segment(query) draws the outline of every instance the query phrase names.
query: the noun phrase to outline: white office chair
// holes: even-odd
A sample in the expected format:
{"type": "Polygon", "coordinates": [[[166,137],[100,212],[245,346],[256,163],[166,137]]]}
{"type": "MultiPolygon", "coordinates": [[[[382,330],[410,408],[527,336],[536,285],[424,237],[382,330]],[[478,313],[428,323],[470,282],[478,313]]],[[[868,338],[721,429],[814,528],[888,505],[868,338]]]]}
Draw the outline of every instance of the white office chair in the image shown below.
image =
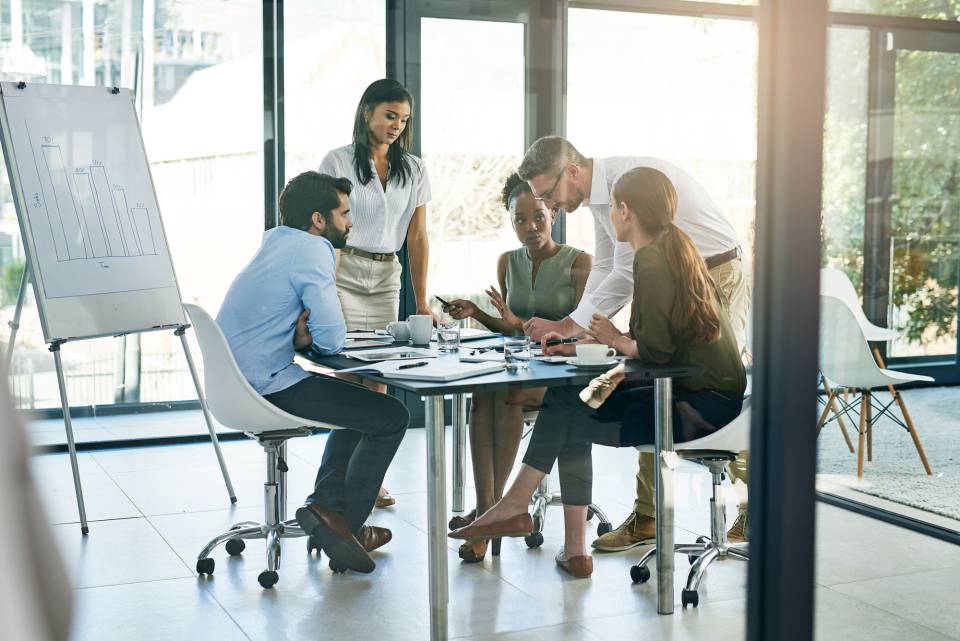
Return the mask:
{"type": "MultiPolygon", "coordinates": [[[[545,524],[547,513],[547,508],[552,505],[562,505],[562,497],[560,492],[553,492],[550,488],[550,474],[545,474],[531,498],[533,527],[532,533],[524,537],[526,545],[530,548],[540,547],[545,542],[542,532],[545,524]]],[[[592,504],[588,507],[587,520],[591,519],[595,514],[598,518],[597,535],[600,536],[612,530],[612,525],[603,511],[596,504],[592,504]]],[[[532,429],[539,414],[537,410],[524,410],[524,424],[532,429]]]]}
{"type": "MultiPolygon", "coordinates": [[[[886,342],[900,338],[900,333],[895,330],[878,326],[872,323],[866,318],[855,289],[845,272],[836,269],[824,268],[821,272],[820,294],[842,300],[852,312],[868,343],[886,342]]],[[[902,425],[912,432],[914,428],[913,421],[902,397],[893,385],[888,385],[887,390],[897,404],[903,417],[902,425]]],[[[844,394],[843,403],[844,407],[841,411],[836,405],[840,398],[838,394],[831,405],[836,419],[840,425],[848,444],[850,451],[854,451],[852,444],[847,436],[843,423],[842,415],[851,410],[844,394]]],[[[881,369],[886,367],[879,349],[874,345],[870,346],[873,357],[881,369]]],[[[927,474],[931,475],[932,471],[922,447],[918,445],[921,461],[927,474]]],[[[870,432],[868,430],[868,461],[872,458],[872,442],[869,438],[870,432]]],[[[822,379],[825,391],[830,394],[829,384],[826,379],[822,379]]]]}
{"type": "MultiPolygon", "coordinates": [[[[681,594],[682,604],[696,607],[699,602],[698,589],[708,566],[715,560],[730,558],[748,561],[748,543],[730,545],[727,539],[726,516],[725,505],[720,494],[721,483],[728,472],[728,465],[737,458],[739,452],[750,449],[750,398],[744,402],[741,414],[729,424],[704,437],[692,441],[674,444],[674,449],[681,458],[694,461],[707,467],[712,474],[711,521],[710,538],[701,535],[694,544],[676,544],[673,552],[687,554],[692,564],[685,587],[681,594]]],[[[649,562],[654,559],[657,551],[655,547],[647,552],[638,563],[630,568],[631,579],[638,584],[650,580],[649,562]]],[[[640,446],[637,450],[653,452],[654,446],[640,446]]]]}
{"type": "Polygon", "coordinates": [[[818,423],[818,430],[822,429],[831,401],[839,396],[838,386],[861,394],[848,404],[843,411],[851,411],[859,401],[858,451],[857,476],[863,478],[864,439],[867,443],[867,460],[872,461],[872,427],[880,417],[885,415],[909,432],[927,474],[932,473],[915,427],[895,389],[897,385],[912,382],[934,382],[932,377],[885,369],[879,366],[853,310],[843,299],[821,294],[820,368],[824,375],[834,386],[818,423]],[[893,392],[895,400],[899,400],[905,421],[901,420],[890,411],[893,401],[885,405],[874,402],[872,390],[885,388],[893,392]]]}
{"type": "Polygon", "coordinates": [[[262,587],[270,588],[277,583],[281,552],[280,538],[301,537],[306,535],[294,519],[286,520],[286,441],[291,438],[309,436],[321,430],[334,429],[338,426],[312,421],[287,413],[268,402],[250,386],[238,367],[222,331],[206,311],[196,305],[184,304],[196,332],[204,363],[204,384],[206,401],[213,416],[225,427],[241,431],[259,443],[267,454],[267,479],[264,485],[264,523],[241,522],[209,541],[198,556],[196,568],[199,575],[212,575],[216,562],[208,556],[217,545],[226,542],[226,551],[231,555],[240,555],[245,547],[244,539],[266,539],[266,568],[257,578],[262,587]]]}

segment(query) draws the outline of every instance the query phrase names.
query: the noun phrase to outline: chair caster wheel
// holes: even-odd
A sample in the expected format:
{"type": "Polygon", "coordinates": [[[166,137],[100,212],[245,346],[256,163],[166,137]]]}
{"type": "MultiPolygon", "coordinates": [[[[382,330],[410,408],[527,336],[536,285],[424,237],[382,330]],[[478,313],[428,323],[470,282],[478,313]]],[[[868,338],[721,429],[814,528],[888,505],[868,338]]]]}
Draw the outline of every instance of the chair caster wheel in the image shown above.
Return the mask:
{"type": "Polygon", "coordinates": [[[536,532],[531,534],[524,537],[524,540],[528,548],[535,548],[540,547],[544,542],[544,538],[541,532],[536,532]]]}
{"type": "Polygon", "coordinates": [[[227,541],[225,547],[228,554],[232,556],[239,556],[245,549],[245,542],[239,538],[232,538],[227,541]]]}
{"type": "Polygon", "coordinates": [[[262,572],[258,576],[258,581],[263,588],[268,589],[272,588],[278,581],[279,577],[277,572],[267,570],[262,572]]]}
{"type": "Polygon", "coordinates": [[[319,558],[321,554],[321,548],[319,547],[313,542],[312,537],[307,536],[306,547],[308,556],[312,555],[315,550],[316,553],[319,558]]]}
{"type": "Polygon", "coordinates": [[[634,583],[644,583],[650,580],[651,574],[649,569],[645,566],[634,565],[630,569],[630,574],[631,578],[634,583]]]}
{"type": "Polygon", "coordinates": [[[602,536],[612,531],[612,524],[608,522],[600,522],[597,527],[597,535],[602,536]]]}
{"type": "Polygon", "coordinates": [[[683,589],[681,595],[681,602],[683,607],[689,605],[693,607],[697,607],[699,601],[698,592],[695,590],[691,590],[683,589]]]}
{"type": "Polygon", "coordinates": [[[710,540],[709,538],[705,536],[700,536],[696,539],[696,543],[701,544],[707,543],[711,541],[710,540]]]}
{"type": "Polygon", "coordinates": [[[331,571],[332,571],[336,574],[343,574],[348,570],[347,566],[330,559],[328,564],[331,571]]]}
{"type": "Polygon", "coordinates": [[[700,558],[699,555],[692,554],[688,554],[687,556],[689,564],[692,565],[700,558]]]}
{"type": "Polygon", "coordinates": [[[209,558],[198,559],[196,566],[196,570],[199,576],[214,574],[215,562],[213,558],[209,558]]]}

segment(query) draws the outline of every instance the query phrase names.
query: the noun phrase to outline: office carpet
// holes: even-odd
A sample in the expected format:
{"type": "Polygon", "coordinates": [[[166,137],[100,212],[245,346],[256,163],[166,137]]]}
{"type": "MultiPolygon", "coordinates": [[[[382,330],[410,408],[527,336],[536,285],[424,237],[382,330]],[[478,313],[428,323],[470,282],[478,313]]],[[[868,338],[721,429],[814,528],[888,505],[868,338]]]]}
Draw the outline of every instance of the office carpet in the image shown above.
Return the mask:
{"type": "MultiPolygon", "coordinates": [[[[903,397],[927,455],[933,474],[926,476],[909,433],[885,416],[874,425],[873,448],[873,461],[865,463],[863,481],[856,482],[857,456],[850,453],[835,422],[824,427],[818,442],[818,470],[819,474],[840,475],[840,480],[857,491],[960,520],[960,387],[943,387],[903,391],[903,397]]],[[[845,423],[856,450],[857,444],[856,415],[845,423]]],[[[890,394],[876,394],[875,401],[884,405],[891,401],[890,394]]],[[[900,413],[895,403],[892,408],[898,417],[900,413]]]]}

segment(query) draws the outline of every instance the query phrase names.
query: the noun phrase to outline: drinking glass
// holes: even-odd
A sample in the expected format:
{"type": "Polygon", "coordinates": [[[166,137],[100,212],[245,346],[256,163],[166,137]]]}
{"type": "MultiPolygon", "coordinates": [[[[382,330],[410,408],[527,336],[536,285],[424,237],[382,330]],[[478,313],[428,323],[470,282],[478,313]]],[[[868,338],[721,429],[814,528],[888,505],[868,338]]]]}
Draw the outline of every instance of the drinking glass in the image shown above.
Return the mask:
{"type": "Polygon", "coordinates": [[[529,362],[532,356],[530,346],[529,338],[525,336],[519,337],[509,337],[504,339],[504,355],[507,370],[513,372],[529,368],[529,362]]]}
{"type": "Polygon", "coordinates": [[[457,352],[459,347],[460,339],[460,326],[455,322],[449,322],[438,325],[437,338],[439,351],[444,352],[457,352]]]}

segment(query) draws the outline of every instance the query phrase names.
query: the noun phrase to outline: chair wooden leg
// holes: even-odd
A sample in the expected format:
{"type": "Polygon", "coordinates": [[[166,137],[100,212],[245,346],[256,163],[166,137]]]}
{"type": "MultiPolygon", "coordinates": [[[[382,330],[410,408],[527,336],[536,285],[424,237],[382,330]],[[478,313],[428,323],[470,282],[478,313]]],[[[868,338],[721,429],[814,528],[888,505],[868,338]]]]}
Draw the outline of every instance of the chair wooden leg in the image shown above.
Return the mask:
{"type": "Polygon", "coordinates": [[[866,412],[866,403],[867,393],[862,393],[860,401],[860,410],[858,436],[857,460],[857,473],[858,479],[862,479],[863,475],[864,451],[865,426],[866,412]]]}
{"type": "Polygon", "coordinates": [[[834,400],[835,392],[829,391],[823,410],[817,422],[817,435],[818,437],[827,419],[827,416],[831,409],[831,402],[834,400]]]}
{"type": "MultiPolygon", "coordinates": [[[[836,418],[839,427],[850,452],[854,453],[854,447],[849,435],[842,415],[837,404],[837,393],[833,393],[825,377],[821,376],[821,381],[824,389],[828,394],[827,406],[831,408],[836,418]]],[[[846,396],[846,389],[844,393],[846,396]]],[[[822,429],[822,425],[819,427],[822,429]]]]}
{"type": "Polygon", "coordinates": [[[873,421],[872,406],[872,392],[864,392],[867,400],[866,405],[866,430],[867,452],[867,461],[872,462],[873,421]]]}
{"type": "MultiPolygon", "coordinates": [[[[919,457],[927,475],[932,475],[932,470],[930,466],[920,439],[906,405],[898,391],[892,385],[888,386],[889,393],[893,396],[897,403],[905,422],[908,426],[910,435],[918,452],[919,457]]],[[[883,359],[878,349],[874,346],[873,353],[878,364],[881,368],[885,367],[883,359]]]]}

